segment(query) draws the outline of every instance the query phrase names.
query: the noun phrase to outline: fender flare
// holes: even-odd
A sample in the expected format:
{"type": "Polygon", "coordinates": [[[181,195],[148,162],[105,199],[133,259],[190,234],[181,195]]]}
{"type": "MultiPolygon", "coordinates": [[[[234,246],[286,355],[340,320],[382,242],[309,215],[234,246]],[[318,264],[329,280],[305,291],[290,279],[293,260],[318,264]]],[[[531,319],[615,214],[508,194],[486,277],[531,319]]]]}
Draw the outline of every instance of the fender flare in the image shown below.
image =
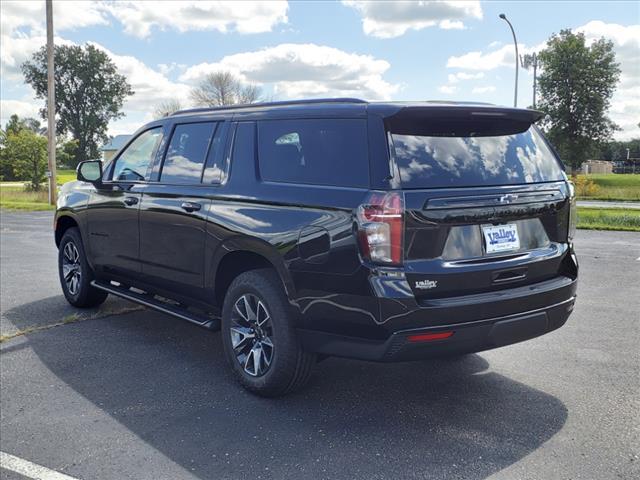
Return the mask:
{"type": "Polygon", "coordinates": [[[219,267],[221,263],[226,256],[235,252],[246,252],[255,254],[262,257],[273,266],[281,280],[285,289],[285,293],[289,301],[295,303],[296,295],[296,291],[294,283],[290,273],[281,255],[272,244],[258,238],[242,236],[238,235],[227,239],[220,243],[214,251],[209,262],[210,267],[207,276],[206,288],[215,291],[216,279],[219,267]]]}

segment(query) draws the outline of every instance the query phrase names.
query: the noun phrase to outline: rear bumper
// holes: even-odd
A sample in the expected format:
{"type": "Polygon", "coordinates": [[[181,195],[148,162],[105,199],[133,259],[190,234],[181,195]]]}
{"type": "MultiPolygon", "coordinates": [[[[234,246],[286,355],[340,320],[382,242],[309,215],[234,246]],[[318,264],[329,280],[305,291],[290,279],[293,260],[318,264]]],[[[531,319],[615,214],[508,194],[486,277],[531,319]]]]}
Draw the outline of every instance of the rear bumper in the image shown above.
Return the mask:
{"type": "Polygon", "coordinates": [[[437,356],[455,355],[481,351],[508,345],[540,336],[561,327],[566,321],[573,309],[575,298],[575,281],[570,284],[572,293],[570,297],[546,307],[503,316],[499,316],[481,320],[399,330],[390,335],[388,339],[379,341],[302,329],[298,330],[304,349],[327,355],[385,362],[415,360],[437,356]],[[422,334],[438,333],[452,332],[451,336],[442,339],[425,341],[412,341],[411,338],[422,334]]]}

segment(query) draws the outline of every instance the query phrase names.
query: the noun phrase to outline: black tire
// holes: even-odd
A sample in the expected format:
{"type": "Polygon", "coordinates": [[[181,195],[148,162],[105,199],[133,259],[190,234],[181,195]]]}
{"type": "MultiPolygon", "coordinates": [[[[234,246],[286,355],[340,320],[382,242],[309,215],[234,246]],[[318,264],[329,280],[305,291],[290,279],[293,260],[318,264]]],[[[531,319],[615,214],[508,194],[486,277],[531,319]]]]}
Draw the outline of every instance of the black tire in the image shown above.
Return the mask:
{"type": "Polygon", "coordinates": [[[288,302],[280,279],[276,272],[270,269],[258,269],[241,274],[233,281],[226,294],[222,314],[222,338],[225,355],[232,369],[242,385],[248,390],[260,396],[275,397],[290,393],[304,386],[311,375],[313,366],[316,362],[316,355],[302,349],[294,327],[295,314],[288,302]],[[245,321],[250,309],[255,310],[256,322],[245,321]],[[248,333],[241,337],[237,332],[241,327],[248,333]],[[243,306],[246,299],[250,303],[249,310],[243,306]],[[270,362],[266,362],[270,350],[270,362]],[[261,301],[262,307],[256,304],[261,301]],[[258,325],[261,318],[263,324],[258,325]]]}
{"type": "Polygon", "coordinates": [[[77,228],[73,227],[66,230],[59,244],[58,259],[58,267],[61,286],[65,297],[70,304],[76,307],[83,308],[89,308],[97,306],[103,303],[108,296],[107,292],[97,289],[91,285],[94,275],[87,261],[80,233],[77,228]]]}

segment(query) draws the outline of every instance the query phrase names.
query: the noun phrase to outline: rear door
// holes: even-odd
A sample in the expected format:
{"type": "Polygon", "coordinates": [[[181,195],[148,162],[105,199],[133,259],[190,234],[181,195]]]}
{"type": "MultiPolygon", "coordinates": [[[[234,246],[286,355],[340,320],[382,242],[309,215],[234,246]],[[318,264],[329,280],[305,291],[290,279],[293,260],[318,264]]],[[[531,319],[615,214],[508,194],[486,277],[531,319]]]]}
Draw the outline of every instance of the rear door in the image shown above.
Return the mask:
{"type": "Polygon", "coordinates": [[[407,279],[416,296],[424,300],[486,292],[541,282],[563,274],[565,258],[568,252],[567,233],[569,204],[567,183],[559,162],[539,131],[521,119],[510,121],[508,116],[497,121],[493,118],[441,118],[436,122],[427,119],[388,125],[390,149],[404,193],[406,212],[404,250],[407,279]]]}
{"type": "Polygon", "coordinates": [[[160,290],[191,298],[197,298],[203,296],[204,280],[206,220],[210,208],[213,171],[206,166],[213,164],[222,142],[223,122],[211,121],[184,123],[174,125],[167,149],[156,180],[144,186],[140,210],[140,257],[144,282],[160,290]]]}

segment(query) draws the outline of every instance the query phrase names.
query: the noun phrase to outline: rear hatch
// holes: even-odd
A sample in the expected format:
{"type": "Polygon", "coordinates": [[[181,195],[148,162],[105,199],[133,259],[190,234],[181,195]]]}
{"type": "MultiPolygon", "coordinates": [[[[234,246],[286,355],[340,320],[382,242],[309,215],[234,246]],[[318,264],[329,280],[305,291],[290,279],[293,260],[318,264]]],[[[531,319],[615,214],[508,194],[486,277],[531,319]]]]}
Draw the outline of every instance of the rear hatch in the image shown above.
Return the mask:
{"type": "Polygon", "coordinates": [[[561,164],[542,134],[533,124],[541,115],[535,111],[466,106],[439,110],[429,107],[404,109],[385,120],[394,174],[404,194],[405,213],[403,246],[406,277],[416,297],[424,301],[494,291],[536,283],[569,274],[568,251],[569,189],[561,164]]]}

